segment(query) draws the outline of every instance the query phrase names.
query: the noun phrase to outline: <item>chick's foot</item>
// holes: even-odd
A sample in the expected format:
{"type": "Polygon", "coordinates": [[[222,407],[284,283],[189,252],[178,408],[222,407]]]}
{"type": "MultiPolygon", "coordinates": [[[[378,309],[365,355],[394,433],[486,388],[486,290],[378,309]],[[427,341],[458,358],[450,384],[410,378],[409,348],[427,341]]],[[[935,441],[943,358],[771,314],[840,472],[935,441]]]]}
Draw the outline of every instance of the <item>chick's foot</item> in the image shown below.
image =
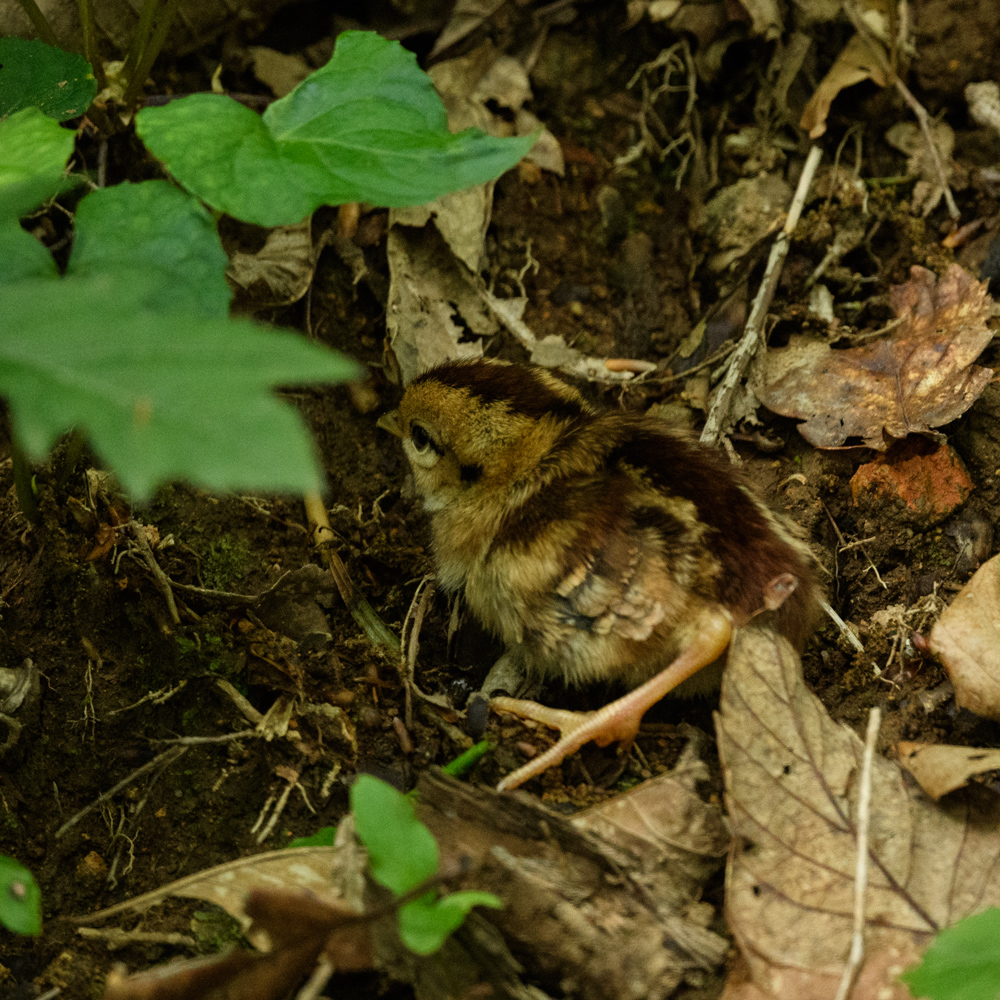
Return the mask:
{"type": "Polygon", "coordinates": [[[493,708],[533,720],[560,731],[561,737],[554,746],[505,777],[497,786],[498,791],[510,790],[557,764],[591,740],[604,747],[615,740],[627,749],[634,740],[645,712],[674,688],[722,655],[728,646],[732,631],[732,618],[723,607],[716,605],[703,612],[693,639],[670,665],[641,686],[596,711],[582,713],[550,708],[534,702],[504,697],[493,698],[491,702],[493,708]]]}

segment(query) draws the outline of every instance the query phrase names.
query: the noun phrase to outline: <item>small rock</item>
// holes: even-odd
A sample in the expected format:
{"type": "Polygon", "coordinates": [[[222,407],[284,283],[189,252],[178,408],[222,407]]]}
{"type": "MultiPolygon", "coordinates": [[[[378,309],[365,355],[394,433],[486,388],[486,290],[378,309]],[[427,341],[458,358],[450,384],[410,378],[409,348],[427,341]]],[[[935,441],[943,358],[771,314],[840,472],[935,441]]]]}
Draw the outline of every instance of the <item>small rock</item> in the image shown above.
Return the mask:
{"type": "Polygon", "coordinates": [[[76,870],[78,878],[89,881],[103,881],[107,876],[108,871],[107,865],[102,856],[95,851],[90,851],[78,864],[76,870]]]}
{"type": "Polygon", "coordinates": [[[922,438],[911,438],[893,445],[885,454],[859,467],[850,482],[855,505],[874,514],[890,505],[917,527],[925,528],[940,522],[967,500],[973,488],[973,484],[958,454],[948,444],[936,446],[922,438]]]}
{"type": "Polygon", "coordinates": [[[957,550],[954,568],[960,574],[970,573],[988,559],[992,552],[994,533],[992,523],[981,513],[974,511],[968,511],[945,529],[945,534],[953,540],[957,550]]]}

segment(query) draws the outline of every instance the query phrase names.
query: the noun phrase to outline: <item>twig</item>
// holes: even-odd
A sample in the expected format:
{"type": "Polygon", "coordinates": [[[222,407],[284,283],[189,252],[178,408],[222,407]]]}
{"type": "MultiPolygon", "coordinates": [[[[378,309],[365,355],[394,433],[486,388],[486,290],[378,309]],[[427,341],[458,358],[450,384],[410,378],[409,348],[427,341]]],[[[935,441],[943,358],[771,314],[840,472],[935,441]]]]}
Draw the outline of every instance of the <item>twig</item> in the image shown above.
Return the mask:
{"type": "Polygon", "coordinates": [[[105,941],[110,952],[134,943],[147,943],[176,946],[195,947],[197,942],[190,936],[174,932],[144,931],[135,930],[127,931],[121,928],[112,928],[104,929],[84,927],[78,927],[77,932],[81,937],[105,941]]]}
{"type": "Polygon", "coordinates": [[[821,147],[813,145],[808,155],[784,225],[771,250],[764,276],[747,320],[742,339],[731,357],[727,372],[717,392],[700,439],[703,444],[715,446],[718,442],[729,413],[733,395],[751,362],[763,345],[762,332],[768,309],[773,299],[784,262],[790,246],[791,236],[800,218],[810,186],[822,155],[821,147]]]}
{"type": "Polygon", "coordinates": [[[427,694],[420,689],[415,680],[415,666],[419,643],[419,636],[425,614],[436,588],[435,576],[427,575],[422,579],[415,592],[402,628],[404,653],[401,657],[400,670],[405,684],[406,700],[405,706],[406,726],[412,729],[412,692],[422,700],[438,707],[450,709],[452,705],[449,699],[441,696],[427,694]],[[412,615],[413,624],[408,633],[407,628],[412,615]]]}
{"type": "Polygon", "coordinates": [[[187,746],[174,746],[132,772],[109,790],[103,793],[63,824],[55,833],[55,837],[59,838],[91,811],[112,797],[140,776],[159,766],[165,767],[173,763],[187,752],[187,746]]]}
{"type": "Polygon", "coordinates": [[[863,958],[864,950],[865,900],[868,876],[869,834],[872,774],[874,753],[881,720],[881,710],[876,707],[870,710],[863,756],[858,799],[858,813],[856,831],[857,846],[852,943],[850,952],[835,1000],[846,1000],[863,958]]]}
{"type": "Polygon", "coordinates": [[[260,735],[256,729],[249,729],[213,736],[193,736],[173,738],[151,739],[150,744],[168,744],[183,747],[216,744],[231,742],[239,739],[256,737],[260,735]]]}
{"type": "Polygon", "coordinates": [[[332,546],[334,536],[322,498],[319,493],[311,492],[304,495],[304,504],[310,527],[314,544],[324,555],[337,588],[349,611],[373,643],[386,647],[390,653],[398,654],[401,648],[399,640],[391,630],[387,627],[364,597],[358,593],[341,559],[332,546]]]}
{"type": "Polygon", "coordinates": [[[297,994],[295,1000],[318,1000],[335,971],[335,963],[326,955],[321,955],[310,977],[297,994]]]}
{"type": "Polygon", "coordinates": [[[173,593],[170,579],[159,565],[154,555],[145,532],[144,526],[135,519],[129,522],[131,533],[153,576],[157,586],[164,598],[173,623],[178,626],[181,620],[173,593]]]}
{"type": "Polygon", "coordinates": [[[917,119],[945,200],[949,214],[953,220],[957,220],[961,214],[956,204],[948,182],[948,178],[932,133],[930,117],[923,106],[906,86],[887,56],[883,44],[870,29],[853,2],[847,2],[843,7],[856,31],[866,40],[868,49],[874,56],[887,78],[892,80],[894,85],[917,119]]]}
{"type": "Polygon", "coordinates": [[[953,220],[957,220],[961,214],[954,199],[940,155],[939,151],[932,132],[930,118],[926,110],[907,87],[899,76],[895,75],[894,81],[896,88],[909,106],[916,117],[932,160],[949,214],[953,220]]]}
{"type": "Polygon", "coordinates": [[[828,602],[821,598],[820,601],[821,606],[825,612],[838,627],[849,643],[860,653],[864,653],[864,647],[856,636],[846,623],[832,607],[828,602]]]}
{"type": "Polygon", "coordinates": [[[731,341],[726,343],[718,350],[696,365],[677,373],[667,374],[656,380],[662,383],[667,383],[674,380],[691,376],[697,372],[713,365],[729,356],[736,348],[736,343],[731,341]]]}

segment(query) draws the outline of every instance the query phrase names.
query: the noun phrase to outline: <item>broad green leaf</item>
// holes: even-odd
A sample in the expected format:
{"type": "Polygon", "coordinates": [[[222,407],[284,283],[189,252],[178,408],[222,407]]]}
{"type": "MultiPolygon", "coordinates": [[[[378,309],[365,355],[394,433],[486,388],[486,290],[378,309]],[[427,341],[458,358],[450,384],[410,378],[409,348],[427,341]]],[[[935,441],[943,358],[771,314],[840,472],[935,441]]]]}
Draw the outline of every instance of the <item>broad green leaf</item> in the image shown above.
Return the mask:
{"type": "Polygon", "coordinates": [[[273,226],[298,222],[322,204],[364,201],[383,206],[414,205],[497,177],[529,151],[537,136],[497,139],[475,129],[449,133],[445,108],[412,53],[372,32],[345,32],[338,37],[332,58],[285,97],[271,104],[262,117],[226,96],[205,94],[178,99],[163,107],[142,109],[136,117],[137,131],[150,150],[165,163],[176,179],[214,208],[259,225],[273,226]]]}
{"type": "Polygon", "coordinates": [[[85,276],[111,275],[138,268],[158,280],[147,306],[155,310],[184,312],[226,318],[231,294],[224,275],[228,260],[221,246],[212,216],[196,199],[165,181],[149,181],[137,184],[126,183],[93,191],[82,199],[77,210],[73,251],[66,274],[85,276]]]}
{"type": "Polygon", "coordinates": [[[290,848],[317,846],[334,846],[337,829],[335,826],[327,826],[319,829],[315,834],[305,837],[294,838],[286,847],[290,848]]]}
{"type": "Polygon", "coordinates": [[[994,907],[976,915],[963,919],[940,933],[925,954],[920,965],[910,969],[900,977],[909,987],[913,995],[930,1000],[1000,1000],[1000,909],[994,907]]]}
{"type": "Polygon", "coordinates": [[[405,894],[433,876],[437,872],[438,858],[437,845],[431,833],[416,817],[412,804],[407,797],[388,784],[369,775],[361,774],[350,789],[350,800],[358,835],[368,850],[370,869],[375,880],[398,896],[405,894]]]}
{"type": "Polygon", "coordinates": [[[0,259],[3,263],[0,267],[0,287],[14,281],[32,277],[47,278],[55,278],[57,274],[56,264],[48,250],[29,233],[22,229],[16,218],[10,219],[0,219],[0,259]]]}
{"type": "Polygon", "coordinates": [[[41,933],[41,895],[39,887],[31,873],[14,859],[0,854],[0,925],[18,934],[35,936],[41,933]]]}
{"type": "Polygon", "coordinates": [[[27,108],[0,122],[0,219],[7,217],[17,218],[27,213],[46,199],[60,192],[65,164],[73,149],[74,134],[35,108],[27,108]]]}
{"type": "Polygon", "coordinates": [[[27,107],[35,107],[58,122],[84,115],[96,93],[97,85],[91,66],[83,57],[46,44],[40,41],[9,37],[0,39],[0,120],[27,107]]]}
{"type": "Polygon", "coordinates": [[[57,437],[74,425],[87,433],[96,451],[112,466],[125,487],[141,500],[163,481],[183,478],[212,489],[248,488],[297,492],[320,489],[321,479],[308,435],[295,409],[275,398],[270,387],[300,383],[330,383],[358,377],[361,369],[355,362],[287,333],[269,331],[251,323],[156,311],[146,305],[158,285],[138,272],[120,272],[114,276],[70,277],[57,281],[27,280],[7,286],[0,298],[0,393],[9,400],[14,428],[22,447],[34,458],[41,458],[57,437]]]}
{"type": "Polygon", "coordinates": [[[436,901],[431,893],[404,906],[399,913],[399,927],[402,940],[411,951],[423,955],[429,954],[439,949],[449,935],[463,923],[468,913],[474,906],[481,905],[496,909],[502,908],[502,902],[492,893],[469,891],[453,894],[436,901]]]}

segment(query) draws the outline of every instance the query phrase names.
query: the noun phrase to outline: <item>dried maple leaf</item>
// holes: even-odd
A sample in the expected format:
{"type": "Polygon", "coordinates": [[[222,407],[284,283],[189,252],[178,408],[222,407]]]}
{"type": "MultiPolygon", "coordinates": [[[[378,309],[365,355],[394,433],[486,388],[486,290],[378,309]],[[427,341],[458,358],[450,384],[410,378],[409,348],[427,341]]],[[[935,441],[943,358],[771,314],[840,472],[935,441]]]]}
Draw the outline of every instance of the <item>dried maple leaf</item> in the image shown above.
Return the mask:
{"type": "Polygon", "coordinates": [[[984,282],[979,282],[957,264],[952,264],[940,281],[927,268],[912,267],[910,282],[892,288],[891,303],[900,322],[892,336],[867,346],[835,351],[824,342],[809,338],[794,338],[789,347],[768,352],[765,387],[757,393],[764,405],[782,415],[805,419],[799,432],[816,447],[830,448],[842,446],[851,438],[861,438],[866,446],[885,451],[887,444],[883,431],[893,439],[927,431],[956,419],[970,407],[993,376],[993,371],[972,364],[993,337],[986,325],[992,303],[984,282]]]}
{"type": "MultiPolygon", "coordinates": [[[[727,919],[748,967],[753,990],[744,983],[728,992],[731,998],[817,1000],[834,996],[851,947],[862,743],[850,727],[833,722],[819,700],[805,688],[800,665],[788,643],[767,629],[739,629],[730,651],[716,724],[730,820],[736,842],[730,856],[726,885],[727,919]]],[[[936,932],[963,917],[1000,902],[1000,800],[977,788],[952,794],[946,802],[934,805],[919,791],[908,788],[899,766],[876,754],[872,774],[868,878],[865,899],[865,958],[851,994],[852,1000],[902,1000],[910,995],[896,977],[917,957],[936,932]]]]}

